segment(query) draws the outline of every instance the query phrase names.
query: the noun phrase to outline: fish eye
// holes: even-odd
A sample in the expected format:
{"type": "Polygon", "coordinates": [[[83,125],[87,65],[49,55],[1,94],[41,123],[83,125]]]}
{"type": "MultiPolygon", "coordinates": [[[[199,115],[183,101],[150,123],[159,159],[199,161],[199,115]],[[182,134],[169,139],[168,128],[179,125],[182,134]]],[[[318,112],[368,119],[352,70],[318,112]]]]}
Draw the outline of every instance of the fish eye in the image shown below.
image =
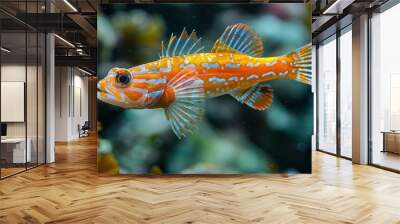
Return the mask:
{"type": "Polygon", "coordinates": [[[117,83],[123,86],[129,84],[131,80],[131,76],[129,72],[124,70],[121,70],[117,72],[116,79],[117,83]]]}

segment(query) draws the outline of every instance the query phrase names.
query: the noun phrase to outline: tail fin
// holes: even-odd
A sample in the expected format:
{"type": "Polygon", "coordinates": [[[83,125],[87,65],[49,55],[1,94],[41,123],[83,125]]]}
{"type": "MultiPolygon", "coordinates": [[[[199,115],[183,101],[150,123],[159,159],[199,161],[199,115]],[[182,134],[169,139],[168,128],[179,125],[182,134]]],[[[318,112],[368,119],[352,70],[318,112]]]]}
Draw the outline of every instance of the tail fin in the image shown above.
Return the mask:
{"type": "Polygon", "coordinates": [[[303,83],[307,84],[311,84],[312,82],[312,50],[311,43],[310,43],[293,52],[288,54],[289,57],[293,57],[294,61],[293,60],[293,65],[296,69],[296,73],[297,77],[296,80],[303,83]]]}

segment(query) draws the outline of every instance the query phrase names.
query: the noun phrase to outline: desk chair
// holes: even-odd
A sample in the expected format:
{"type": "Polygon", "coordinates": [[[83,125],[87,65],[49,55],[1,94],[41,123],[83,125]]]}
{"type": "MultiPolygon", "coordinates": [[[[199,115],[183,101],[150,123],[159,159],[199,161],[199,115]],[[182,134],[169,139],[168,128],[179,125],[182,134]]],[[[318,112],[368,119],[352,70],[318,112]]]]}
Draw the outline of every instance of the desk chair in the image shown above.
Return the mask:
{"type": "Polygon", "coordinates": [[[85,121],[85,122],[81,127],[78,123],[78,128],[79,138],[83,137],[87,137],[89,134],[90,126],[89,121],[85,121]]]}

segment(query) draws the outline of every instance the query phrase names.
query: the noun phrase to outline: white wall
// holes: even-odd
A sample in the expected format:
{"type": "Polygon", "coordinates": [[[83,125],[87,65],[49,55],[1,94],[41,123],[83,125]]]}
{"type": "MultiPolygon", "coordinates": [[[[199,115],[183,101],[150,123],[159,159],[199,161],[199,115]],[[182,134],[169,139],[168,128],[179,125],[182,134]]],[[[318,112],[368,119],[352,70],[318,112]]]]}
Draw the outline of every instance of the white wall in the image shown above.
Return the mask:
{"type": "MultiPolygon", "coordinates": [[[[25,82],[25,63],[24,65],[14,64],[9,64],[7,65],[2,65],[1,68],[1,81],[14,81],[25,82]]],[[[25,137],[25,123],[23,122],[14,122],[10,123],[7,123],[7,137],[25,137]]],[[[6,110],[6,108],[1,108],[1,110],[6,110]]]]}
{"type": "MultiPolygon", "coordinates": [[[[13,81],[22,82],[26,82],[25,77],[27,68],[28,76],[29,80],[28,81],[29,86],[32,87],[32,86],[36,87],[36,80],[30,78],[32,73],[36,74],[36,66],[29,66],[25,67],[25,64],[22,65],[18,64],[5,64],[1,66],[1,81],[8,82],[15,82],[13,81]]],[[[36,121],[37,117],[36,113],[32,113],[32,107],[34,107],[34,111],[36,111],[36,88],[27,88],[27,106],[29,107],[27,115],[27,119],[29,123],[28,126],[28,138],[29,136],[31,126],[34,131],[36,136],[36,121]]],[[[25,137],[25,122],[7,122],[7,133],[8,137],[25,137]]],[[[0,108],[3,110],[7,110],[7,108],[0,108]]]]}
{"type": "Polygon", "coordinates": [[[56,67],[56,76],[55,107],[55,129],[56,127],[55,138],[56,141],[70,141],[78,138],[78,124],[83,125],[85,121],[88,121],[88,78],[81,72],[78,69],[70,67],[56,67]]]}
{"type": "MultiPolygon", "coordinates": [[[[42,69],[39,65],[39,67],[22,64],[15,63],[11,64],[3,64],[1,67],[1,82],[24,82],[26,85],[26,107],[23,105],[20,112],[27,115],[26,121],[18,122],[5,122],[7,125],[7,137],[12,138],[24,138],[25,134],[29,140],[30,147],[32,151],[32,161],[36,163],[36,157],[39,158],[39,164],[44,162],[44,150],[45,141],[44,137],[45,133],[44,128],[45,123],[44,118],[44,92],[43,88],[44,84],[42,69]],[[38,157],[36,153],[40,153],[38,157]],[[28,80],[25,80],[26,76],[28,80]]],[[[12,108],[2,107],[2,111],[12,110],[12,108]]],[[[20,94],[24,94],[24,90],[20,90],[20,94]]],[[[2,98],[7,97],[2,94],[2,98]]]]}
{"type": "Polygon", "coordinates": [[[74,138],[78,137],[78,130],[77,128],[78,124],[83,125],[85,121],[88,121],[88,78],[86,77],[80,76],[83,74],[81,73],[80,72],[78,76],[75,72],[74,79],[74,90],[73,94],[74,102],[73,114],[71,135],[75,137],[74,138]]]}
{"type": "MultiPolygon", "coordinates": [[[[25,79],[26,70],[25,72],[25,64],[22,65],[18,64],[3,64],[1,67],[1,81],[6,82],[12,82],[14,81],[23,82],[27,81],[25,79]]],[[[25,126],[24,122],[14,122],[10,123],[7,123],[7,135],[10,137],[24,137],[25,135],[25,126]]],[[[1,108],[1,110],[7,110],[7,108],[1,108]]]]}
{"type": "Polygon", "coordinates": [[[68,141],[68,118],[69,114],[68,109],[69,107],[68,102],[69,98],[68,94],[69,82],[69,75],[68,77],[69,68],[65,67],[56,67],[55,70],[55,141],[68,141]]]}

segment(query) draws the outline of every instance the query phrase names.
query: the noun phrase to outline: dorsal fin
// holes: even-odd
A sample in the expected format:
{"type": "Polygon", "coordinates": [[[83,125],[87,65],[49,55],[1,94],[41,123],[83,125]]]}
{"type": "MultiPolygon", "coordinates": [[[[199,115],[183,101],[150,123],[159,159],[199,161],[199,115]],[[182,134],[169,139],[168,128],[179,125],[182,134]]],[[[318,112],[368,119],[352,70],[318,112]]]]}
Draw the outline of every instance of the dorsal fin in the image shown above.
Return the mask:
{"type": "Polygon", "coordinates": [[[261,40],[257,34],[252,28],[245,24],[238,24],[228,26],[220,37],[215,43],[213,47],[212,52],[217,53],[243,53],[252,56],[257,57],[261,57],[263,52],[263,44],[261,40]]]}
{"type": "Polygon", "coordinates": [[[184,55],[193,54],[201,52],[204,48],[201,44],[201,38],[197,38],[196,32],[194,29],[189,36],[188,34],[185,28],[184,28],[179,38],[173,34],[172,33],[168,43],[166,49],[163,42],[161,44],[161,53],[160,58],[161,58],[184,55]]]}

